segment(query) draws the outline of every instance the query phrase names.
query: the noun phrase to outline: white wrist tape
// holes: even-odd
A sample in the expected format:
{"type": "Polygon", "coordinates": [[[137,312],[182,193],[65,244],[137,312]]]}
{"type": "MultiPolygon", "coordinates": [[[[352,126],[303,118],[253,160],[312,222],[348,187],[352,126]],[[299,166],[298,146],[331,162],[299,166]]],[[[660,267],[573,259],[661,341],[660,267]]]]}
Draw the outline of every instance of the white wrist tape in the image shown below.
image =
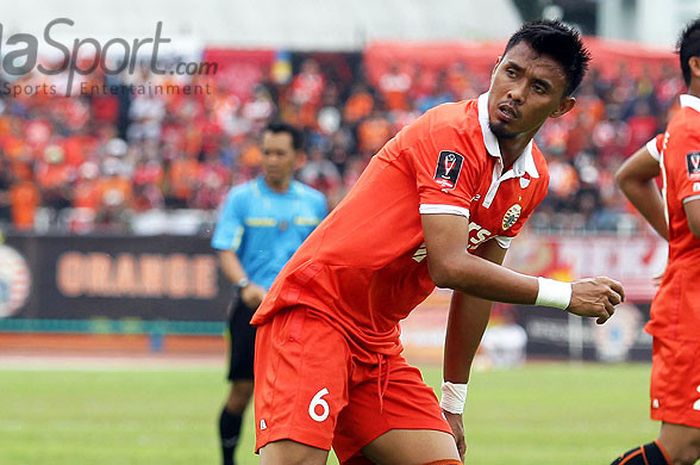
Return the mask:
{"type": "Polygon", "coordinates": [[[542,277],[538,277],[539,288],[535,306],[541,306],[555,308],[566,310],[570,304],[572,293],[572,287],[570,283],[549,279],[542,277]]]}
{"type": "Polygon", "coordinates": [[[464,406],[467,398],[468,384],[455,384],[448,381],[443,381],[441,389],[441,399],[440,404],[441,408],[447,412],[455,414],[462,414],[464,410],[464,406]]]}

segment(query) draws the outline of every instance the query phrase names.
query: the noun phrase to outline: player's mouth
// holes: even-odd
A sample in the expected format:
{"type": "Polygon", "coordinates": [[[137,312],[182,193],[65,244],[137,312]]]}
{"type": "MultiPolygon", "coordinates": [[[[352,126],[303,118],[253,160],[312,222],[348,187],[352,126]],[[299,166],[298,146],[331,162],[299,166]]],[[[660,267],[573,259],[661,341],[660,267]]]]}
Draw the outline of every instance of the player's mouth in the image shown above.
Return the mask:
{"type": "Polygon", "coordinates": [[[503,103],[498,105],[497,110],[497,117],[502,121],[507,123],[517,119],[519,115],[516,109],[510,105],[505,103],[503,103]]]}

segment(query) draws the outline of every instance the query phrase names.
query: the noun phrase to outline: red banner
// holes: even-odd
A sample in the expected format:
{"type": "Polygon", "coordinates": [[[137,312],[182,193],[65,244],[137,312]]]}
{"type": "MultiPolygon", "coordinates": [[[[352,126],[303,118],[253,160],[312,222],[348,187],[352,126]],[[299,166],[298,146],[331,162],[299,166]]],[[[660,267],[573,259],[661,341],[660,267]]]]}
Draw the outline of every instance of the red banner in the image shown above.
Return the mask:
{"type": "Polygon", "coordinates": [[[651,279],[664,270],[667,256],[667,243],[656,236],[648,235],[628,237],[609,236],[553,237],[525,235],[514,242],[506,261],[507,266],[528,274],[541,275],[563,280],[568,280],[601,275],[606,275],[622,282],[628,300],[636,302],[649,302],[657,291],[651,279]]]}
{"type": "MultiPolygon", "coordinates": [[[[445,70],[455,63],[462,63],[467,67],[469,72],[488,76],[505,46],[505,42],[462,42],[375,42],[368,45],[364,52],[364,61],[369,81],[376,85],[383,74],[393,65],[398,65],[406,71],[420,69],[421,73],[445,70]]],[[[604,76],[608,77],[624,73],[636,76],[642,73],[646,73],[655,78],[665,66],[677,67],[677,56],[670,50],[646,47],[631,42],[604,40],[586,36],[585,42],[593,58],[592,67],[599,70],[604,76]]]]}

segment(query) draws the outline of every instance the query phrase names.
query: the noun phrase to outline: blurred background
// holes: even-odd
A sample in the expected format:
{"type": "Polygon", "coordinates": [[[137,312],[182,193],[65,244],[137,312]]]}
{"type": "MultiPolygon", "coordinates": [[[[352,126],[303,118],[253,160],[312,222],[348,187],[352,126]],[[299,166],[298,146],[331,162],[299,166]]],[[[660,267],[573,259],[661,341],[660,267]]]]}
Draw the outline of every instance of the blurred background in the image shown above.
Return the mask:
{"type": "MultiPolygon", "coordinates": [[[[198,0],[95,2],[18,1],[0,17],[0,395],[10,396],[20,416],[29,394],[23,381],[12,382],[12,372],[31,366],[101,367],[116,360],[121,368],[183,366],[205,372],[214,386],[208,401],[214,412],[223,392],[225,308],[233,290],[220,273],[209,241],[219,205],[229,188],[259,174],[259,135],[269,120],[281,118],[305,129],[308,161],[297,177],[325,193],[334,207],[353,185],[373,154],[400,129],[437,104],[476,97],[488,88],[489,75],[508,38],[524,21],[541,18],[560,19],[580,29],[594,57],[590,72],[577,93],[578,107],[563,118],[548,122],[535,138],[550,163],[551,191],[509,253],[508,265],[518,270],[565,280],[604,273],[624,282],[629,302],[602,328],[551,310],[498,305],[482,350],[479,368],[495,370],[518,367],[528,360],[650,361],[651,339],[642,330],[655,289],[651,278],[665,268],[666,246],[633,211],[614,184],[614,172],[626,158],[661,131],[685,89],[673,48],[682,25],[700,14],[700,0],[357,0],[350,2],[311,0],[198,0]]],[[[402,325],[408,357],[428,368],[440,363],[449,293],[439,290],[402,325]]],[[[38,463],[49,457],[0,436],[0,463],[38,463]]],[[[644,419],[644,364],[632,374],[641,390],[636,408],[644,419]]],[[[0,425],[0,430],[21,436],[27,423],[18,419],[0,425]]],[[[184,460],[215,457],[213,425],[210,451],[179,455],[184,460]]],[[[113,463],[161,463],[154,457],[118,460],[113,463]]],[[[550,452],[542,456],[556,464],[570,456],[550,452]]],[[[486,453],[481,463],[507,463],[486,453]]],[[[582,369],[566,376],[598,377],[582,369]]]]}

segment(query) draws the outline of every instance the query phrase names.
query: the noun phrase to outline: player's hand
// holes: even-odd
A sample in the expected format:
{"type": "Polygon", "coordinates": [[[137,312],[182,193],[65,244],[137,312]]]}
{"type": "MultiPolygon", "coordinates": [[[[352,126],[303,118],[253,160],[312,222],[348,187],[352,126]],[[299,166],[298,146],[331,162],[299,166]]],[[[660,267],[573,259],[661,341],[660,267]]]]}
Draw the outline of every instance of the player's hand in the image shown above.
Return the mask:
{"type": "Polygon", "coordinates": [[[254,310],[258,308],[263,299],[265,295],[265,289],[253,283],[251,283],[240,291],[242,300],[245,305],[254,310]]]}
{"type": "Polygon", "coordinates": [[[450,426],[452,430],[456,443],[461,460],[464,462],[464,458],[466,453],[467,447],[464,430],[463,419],[462,414],[453,414],[444,410],[442,411],[450,426]]]}
{"type": "Polygon", "coordinates": [[[607,277],[602,276],[595,278],[590,278],[578,280],[572,283],[572,294],[570,304],[566,311],[580,316],[595,317],[598,324],[603,324],[614,314],[615,308],[613,308],[624,300],[624,289],[620,283],[607,277]]]}

